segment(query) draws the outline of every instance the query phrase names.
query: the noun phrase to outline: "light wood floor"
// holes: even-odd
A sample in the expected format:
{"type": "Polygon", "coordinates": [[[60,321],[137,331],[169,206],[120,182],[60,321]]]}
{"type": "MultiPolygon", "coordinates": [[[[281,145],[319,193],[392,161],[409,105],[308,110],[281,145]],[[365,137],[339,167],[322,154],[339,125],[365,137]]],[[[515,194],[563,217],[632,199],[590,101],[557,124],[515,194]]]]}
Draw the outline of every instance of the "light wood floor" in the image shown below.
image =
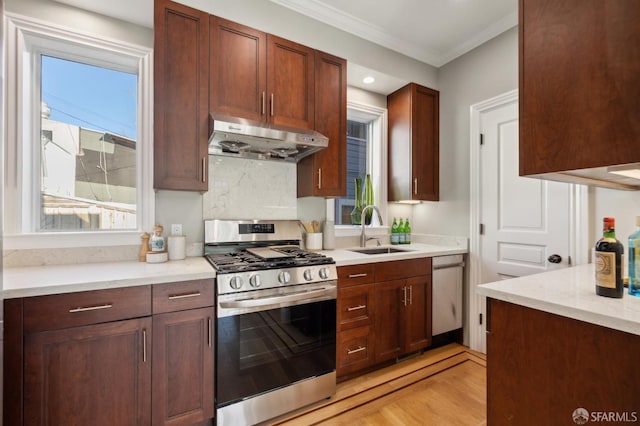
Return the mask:
{"type": "Polygon", "coordinates": [[[403,361],[386,368],[338,384],[335,397],[269,422],[264,425],[294,426],[321,425],[396,425],[400,426],[421,425],[486,425],[486,357],[461,345],[451,344],[403,361]]]}

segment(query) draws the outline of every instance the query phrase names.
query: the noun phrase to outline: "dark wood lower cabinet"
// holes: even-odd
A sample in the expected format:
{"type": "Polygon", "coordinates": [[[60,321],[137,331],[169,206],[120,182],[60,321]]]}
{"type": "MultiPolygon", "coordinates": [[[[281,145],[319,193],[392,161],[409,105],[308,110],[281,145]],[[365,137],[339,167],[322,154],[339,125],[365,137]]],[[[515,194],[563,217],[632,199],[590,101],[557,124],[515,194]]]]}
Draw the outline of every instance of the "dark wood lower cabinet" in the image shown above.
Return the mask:
{"type": "Polygon", "coordinates": [[[151,421],[151,318],[147,317],[64,329],[25,334],[24,385],[24,425],[148,425],[151,421]]]}
{"type": "Polygon", "coordinates": [[[214,309],[211,307],[153,315],[154,340],[153,345],[153,425],[190,425],[214,417],[214,372],[213,331],[214,309]]]}
{"type": "Polygon", "coordinates": [[[582,408],[588,412],[588,421],[601,421],[607,424],[635,424],[640,416],[640,370],[637,366],[640,352],[640,336],[489,298],[487,302],[488,306],[487,341],[487,424],[492,425],[576,425],[572,417],[575,410],[582,408]],[[616,420],[610,422],[612,414],[616,420]]]}

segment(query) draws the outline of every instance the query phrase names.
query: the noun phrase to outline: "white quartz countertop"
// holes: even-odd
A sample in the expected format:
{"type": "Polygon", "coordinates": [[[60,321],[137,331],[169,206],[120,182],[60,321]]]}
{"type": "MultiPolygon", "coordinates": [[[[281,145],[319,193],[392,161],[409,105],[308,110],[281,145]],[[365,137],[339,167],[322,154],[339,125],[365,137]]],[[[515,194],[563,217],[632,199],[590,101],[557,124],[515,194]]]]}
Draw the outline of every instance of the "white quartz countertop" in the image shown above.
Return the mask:
{"type": "MultiPolygon", "coordinates": [[[[321,253],[334,259],[337,266],[342,266],[400,260],[404,260],[425,257],[431,257],[467,253],[467,248],[460,246],[436,245],[412,243],[408,245],[386,246],[382,247],[391,247],[403,250],[402,252],[387,254],[365,254],[356,252],[351,250],[360,250],[359,246],[352,249],[346,249],[324,250],[321,253]]],[[[375,246],[367,246],[371,249],[376,248],[375,246]]]]}
{"type": "Polygon", "coordinates": [[[3,269],[3,294],[5,299],[92,290],[192,280],[215,278],[214,270],[204,257],[189,257],[183,260],[160,263],[149,263],[134,261],[95,263],[72,265],[57,265],[13,268],[3,269]]]}
{"type": "MultiPolygon", "coordinates": [[[[184,260],[150,264],[135,261],[95,263],[71,265],[57,265],[11,268],[5,269],[3,273],[4,299],[84,291],[191,280],[214,278],[216,273],[204,257],[190,257],[184,260]]],[[[320,253],[333,258],[338,266],[380,262],[467,253],[466,247],[457,246],[418,244],[394,246],[405,251],[398,253],[370,255],[354,252],[347,249],[326,250],[320,253]]]]}
{"type": "Polygon", "coordinates": [[[625,288],[623,298],[619,299],[599,296],[595,294],[595,272],[593,264],[589,264],[548,272],[480,285],[477,290],[479,294],[496,299],[606,327],[634,334],[640,336],[640,297],[630,296],[625,288]]]}

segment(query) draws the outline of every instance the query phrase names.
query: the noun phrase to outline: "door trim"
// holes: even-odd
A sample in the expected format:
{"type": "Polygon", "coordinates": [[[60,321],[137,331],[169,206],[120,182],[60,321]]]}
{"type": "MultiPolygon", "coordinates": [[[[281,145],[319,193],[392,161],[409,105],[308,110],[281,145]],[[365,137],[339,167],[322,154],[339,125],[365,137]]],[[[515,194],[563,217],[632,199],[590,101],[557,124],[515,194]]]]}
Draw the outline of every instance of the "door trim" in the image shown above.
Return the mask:
{"type": "MultiPolygon", "coordinates": [[[[484,352],[484,336],[486,324],[486,314],[482,326],[479,322],[479,315],[487,310],[482,307],[483,298],[477,294],[477,286],[481,284],[482,268],[479,232],[481,211],[480,201],[481,197],[480,172],[480,117],[482,113],[518,101],[518,90],[516,89],[477,103],[470,106],[470,247],[468,259],[469,269],[469,295],[468,299],[469,313],[469,345],[471,349],[484,352]]],[[[588,240],[588,193],[586,185],[570,184],[570,217],[569,248],[573,266],[588,263],[588,254],[590,246],[588,240]]]]}

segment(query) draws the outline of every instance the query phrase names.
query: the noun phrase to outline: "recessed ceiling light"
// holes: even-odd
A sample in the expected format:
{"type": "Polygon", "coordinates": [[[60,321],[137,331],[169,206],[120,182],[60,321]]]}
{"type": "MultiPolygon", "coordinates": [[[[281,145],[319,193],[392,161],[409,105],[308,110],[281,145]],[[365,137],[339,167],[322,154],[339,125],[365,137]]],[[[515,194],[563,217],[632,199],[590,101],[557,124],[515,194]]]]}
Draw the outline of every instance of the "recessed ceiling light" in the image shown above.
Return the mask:
{"type": "Polygon", "coordinates": [[[372,76],[368,76],[364,77],[363,80],[362,80],[364,84],[371,84],[375,82],[375,78],[372,76]]]}

